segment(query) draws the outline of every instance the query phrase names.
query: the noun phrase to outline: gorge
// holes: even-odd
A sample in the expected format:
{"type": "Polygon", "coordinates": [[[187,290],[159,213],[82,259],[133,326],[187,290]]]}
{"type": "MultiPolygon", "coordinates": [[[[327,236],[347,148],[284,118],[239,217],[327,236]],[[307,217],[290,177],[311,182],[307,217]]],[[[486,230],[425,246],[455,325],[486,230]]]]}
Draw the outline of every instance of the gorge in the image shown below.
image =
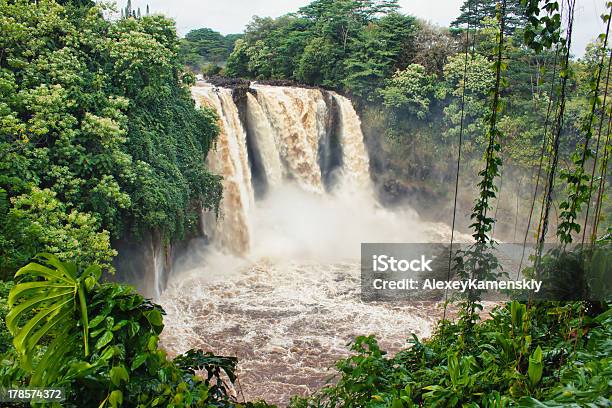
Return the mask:
{"type": "Polygon", "coordinates": [[[218,216],[207,212],[202,218],[204,239],[193,240],[187,251],[177,259],[170,277],[155,276],[170,282],[158,299],[168,314],[162,340],[164,348],[174,355],[194,347],[238,357],[242,391],[247,400],[264,398],[270,402],[286,405],[290,395],[305,394],[321,386],[329,375],[334,361],[347,353],[347,344],[357,335],[378,334],[387,350],[401,350],[410,335],[429,336],[442,311],[433,303],[363,303],[359,296],[359,255],[361,242],[428,242],[449,240],[447,225],[422,222],[411,208],[389,210],[377,203],[369,173],[369,161],[359,118],[349,99],[330,91],[252,83],[247,89],[230,89],[201,82],[191,89],[197,105],[213,107],[218,114],[221,132],[207,160],[210,170],[223,176],[223,196],[218,216]]]}

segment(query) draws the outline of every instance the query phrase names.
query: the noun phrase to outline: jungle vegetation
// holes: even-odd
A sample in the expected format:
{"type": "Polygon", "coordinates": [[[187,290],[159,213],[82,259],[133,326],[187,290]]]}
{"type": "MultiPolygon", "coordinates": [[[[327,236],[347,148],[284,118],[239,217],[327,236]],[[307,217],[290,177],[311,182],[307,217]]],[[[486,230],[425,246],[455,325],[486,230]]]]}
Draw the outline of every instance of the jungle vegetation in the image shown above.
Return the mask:
{"type": "MultiPolygon", "coordinates": [[[[392,190],[390,182],[455,186],[433,194],[451,198],[454,228],[461,199],[472,196],[469,224],[475,243],[452,259],[457,273],[467,277],[495,276],[499,272],[488,250],[495,247],[496,208],[502,200],[504,178],[525,177],[515,192],[528,217],[515,235],[525,243],[531,234],[539,249],[523,272],[559,285],[583,285],[582,278],[595,270],[609,286],[611,236],[607,195],[610,147],[609,42],[611,2],[603,19],[608,28],[579,59],[573,58],[571,46],[575,1],[467,0],[451,30],[401,14],[396,0],[316,0],[292,14],[273,19],[257,17],[235,43],[204,28],[180,43],[173,22],[159,15],[126,13],[119,20],[104,19],[103,6],[89,1],[0,0],[0,93],[0,273],[0,386],[63,386],[68,393],[64,406],[137,407],[266,406],[265,402],[239,403],[231,392],[237,361],[195,349],[170,360],[157,344],[163,325],[163,309],[124,284],[106,282],[102,273],[112,273],[112,238],[154,229],[170,240],[193,231],[200,209],[216,209],[222,193],[218,178],[201,165],[218,132],[215,112],[196,108],[187,89],[194,79],[183,63],[227,62],[216,74],[258,79],[282,79],[334,89],[352,97],[363,116],[369,144],[385,152],[374,159],[380,185],[392,190]],[[560,245],[547,253],[542,244],[553,239],[560,245]],[[188,51],[195,42],[204,48],[188,51]]],[[[353,355],[337,363],[337,379],[313,395],[292,400],[293,407],[512,407],[555,407],[610,406],[612,372],[610,338],[612,326],[610,299],[560,297],[554,302],[508,302],[482,321],[480,293],[470,293],[459,301],[461,313],[457,321],[442,320],[430,340],[413,338],[411,347],[388,358],[373,337],[358,337],[352,345],[353,355]]]]}
{"type": "Polygon", "coordinates": [[[96,263],[109,270],[115,251],[110,244],[111,239],[156,228],[168,239],[182,236],[196,225],[200,208],[216,208],[221,196],[219,177],[209,173],[201,165],[218,132],[215,113],[206,109],[196,109],[188,88],[194,78],[183,71],[178,55],[179,43],[173,22],[161,16],[148,16],[110,21],[103,18],[101,6],[94,6],[93,2],[1,1],[0,6],[3,32],[0,57],[1,109],[0,171],[0,276],[6,279],[39,252],[52,252],[61,259],[82,263],[96,263]]]}
{"type": "Polygon", "coordinates": [[[219,131],[215,111],[196,108],[188,88],[195,78],[183,70],[174,22],[164,17],[124,13],[124,18],[110,21],[104,17],[105,6],[89,1],[0,1],[1,48],[0,59],[0,289],[0,387],[65,386],[69,396],[62,406],[202,406],[229,398],[222,381],[215,382],[223,370],[232,379],[236,361],[196,351],[170,361],[156,343],[163,326],[161,308],[122,284],[101,282],[102,273],[114,273],[111,262],[116,253],[110,239],[141,234],[155,229],[167,240],[179,238],[192,232],[202,209],[216,210],[221,196],[220,176],[210,174],[202,164],[219,131]],[[209,373],[208,378],[194,375],[197,369],[209,373]]]}

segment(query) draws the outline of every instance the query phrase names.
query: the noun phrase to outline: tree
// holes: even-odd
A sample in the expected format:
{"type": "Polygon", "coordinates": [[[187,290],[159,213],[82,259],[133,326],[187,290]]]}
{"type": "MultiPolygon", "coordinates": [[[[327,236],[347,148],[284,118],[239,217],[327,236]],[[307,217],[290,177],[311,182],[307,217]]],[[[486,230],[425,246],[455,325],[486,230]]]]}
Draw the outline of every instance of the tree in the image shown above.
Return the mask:
{"type": "Polygon", "coordinates": [[[398,0],[316,0],[306,6],[300,8],[299,13],[302,16],[326,27],[323,31],[337,35],[344,41],[350,34],[351,28],[355,25],[359,26],[366,24],[374,19],[378,16],[387,14],[392,12],[396,12],[399,8],[398,0]]]}
{"type": "Polygon", "coordinates": [[[228,58],[225,71],[227,76],[233,77],[246,78],[252,75],[248,67],[249,57],[247,53],[248,43],[243,39],[238,39],[235,44],[234,50],[233,51],[228,58]]]}
{"type": "Polygon", "coordinates": [[[337,50],[333,44],[323,38],[313,38],[305,48],[296,70],[296,80],[309,84],[322,84],[340,76],[339,72],[342,68],[335,64],[337,50]]]}
{"type": "Polygon", "coordinates": [[[417,26],[414,41],[414,48],[412,51],[412,62],[421,65],[426,68],[427,72],[434,73],[442,79],[444,67],[447,63],[449,58],[458,52],[460,45],[458,41],[452,36],[447,28],[439,27],[422,20],[416,20],[417,26]]]}
{"type": "Polygon", "coordinates": [[[223,65],[233,50],[235,42],[242,35],[234,35],[224,36],[214,30],[207,28],[200,28],[202,29],[191,30],[181,42],[181,46],[179,55],[191,69],[198,71],[203,66],[208,63],[216,65],[223,65]]]}
{"type": "Polygon", "coordinates": [[[449,125],[446,136],[455,140],[461,127],[461,95],[465,86],[465,94],[463,110],[464,118],[463,122],[465,146],[467,151],[476,147],[483,147],[486,142],[483,138],[484,124],[483,120],[488,115],[489,109],[486,101],[486,97],[494,83],[494,77],[490,68],[490,62],[484,57],[478,54],[468,57],[467,72],[467,77],[464,84],[465,55],[457,54],[450,58],[444,69],[445,80],[444,85],[445,90],[440,94],[442,95],[446,92],[452,95],[450,102],[444,110],[445,117],[449,125]]]}
{"type": "Polygon", "coordinates": [[[390,108],[405,110],[419,119],[423,120],[428,115],[430,104],[434,97],[436,74],[428,74],[423,66],[416,64],[412,64],[402,71],[396,71],[392,78],[386,81],[386,86],[380,92],[383,98],[384,105],[390,108]]]}
{"type": "MultiPolygon", "coordinates": [[[[498,0],[465,0],[463,4],[460,8],[461,14],[451,23],[451,27],[460,28],[469,25],[474,28],[484,28],[483,22],[486,18],[495,19],[498,8],[498,0]]],[[[508,0],[505,7],[506,11],[505,15],[507,20],[504,29],[504,35],[508,36],[512,36],[517,29],[524,28],[527,22],[526,10],[526,6],[522,4],[521,0],[508,0]]]]}
{"type": "Polygon", "coordinates": [[[283,16],[276,19],[255,17],[247,27],[243,42],[238,44],[228,59],[226,74],[259,78],[292,79],[309,84],[345,90],[357,96],[376,95],[372,91],[382,84],[383,79],[391,75],[394,69],[402,69],[411,63],[417,26],[414,18],[397,13],[399,7],[396,0],[344,0],[338,1],[318,0],[302,8],[296,13],[283,16]]]}
{"type": "Polygon", "coordinates": [[[247,27],[244,37],[244,41],[236,44],[235,50],[228,59],[226,75],[260,78],[295,79],[300,59],[311,36],[309,32],[309,23],[304,19],[291,14],[276,19],[255,17],[247,27]]]}
{"type": "Polygon", "coordinates": [[[57,3],[65,6],[70,5],[72,5],[78,7],[82,7],[89,8],[94,6],[95,2],[92,0],[57,0],[57,3]]]}
{"type": "Polygon", "coordinates": [[[369,99],[377,97],[375,90],[382,87],[383,80],[391,75],[394,69],[403,69],[412,58],[411,52],[414,48],[414,40],[416,29],[415,18],[395,13],[391,13],[382,17],[361,30],[349,56],[345,58],[346,76],[342,81],[345,88],[354,94],[362,98],[369,94],[369,99]]]}
{"type": "Polygon", "coordinates": [[[109,238],[156,229],[168,238],[182,236],[187,231],[196,229],[200,206],[215,208],[220,198],[219,178],[209,174],[202,162],[218,131],[216,117],[210,110],[195,108],[177,55],[178,40],[173,22],[160,16],[108,21],[97,6],[83,13],[49,0],[36,2],[0,2],[0,24],[8,30],[1,40],[0,71],[1,94],[0,111],[0,211],[6,221],[0,228],[0,256],[4,273],[11,273],[37,251],[54,251],[64,259],[99,263],[107,268],[114,253],[108,245],[109,238]],[[36,221],[45,220],[45,227],[36,221]]]}
{"type": "Polygon", "coordinates": [[[248,68],[249,72],[256,73],[256,78],[262,79],[271,77],[272,71],[272,65],[269,63],[273,56],[273,49],[267,45],[265,41],[261,40],[258,40],[247,49],[248,63],[248,68]]]}
{"type": "Polygon", "coordinates": [[[131,2],[131,0],[128,0],[126,5],[124,14],[126,18],[128,18],[132,16],[133,12],[131,2]]]}

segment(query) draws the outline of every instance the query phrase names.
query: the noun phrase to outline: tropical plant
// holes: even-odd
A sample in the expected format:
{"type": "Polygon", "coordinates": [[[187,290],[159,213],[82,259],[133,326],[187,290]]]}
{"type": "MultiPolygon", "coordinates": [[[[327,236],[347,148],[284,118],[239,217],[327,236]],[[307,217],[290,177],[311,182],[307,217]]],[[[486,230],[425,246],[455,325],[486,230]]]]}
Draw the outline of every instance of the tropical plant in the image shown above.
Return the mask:
{"type": "Polygon", "coordinates": [[[96,406],[104,407],[139,406],[191,407],[196,406],[235,406],[231,391],[235,380],[236,358],[218,356],[198,350],[192,350],[171,360],[158,347],[159,335],[163,328],[163,309],[137,294],[128,286],[112,283],[99,283],[101,269],[96,264],[80,270],[74,263],[61,262],[55,255],[39,254],[34,261],[20,269],[16,275],[17,282],[11,290],[8,299],[9,311],[6,318],[16,352],[3,354],[1,370],[3,386],[46,386],[63,387],[66,392],[65,407],[96,406]],[[205,379],[197,375],[201,370],[206,373],[205,379]],[[227,385],[224,381],[225,375],[230,381],[227,385]]]}
{"type": "Polygon", "coordinates": [[[102,270],[95,264],[82,271],[78,271],[74,263],[62,263],[56,256],[42,253],[35,258],[38,262],[31,262],[16,273],[16,277],[26,278],[11,288],[8,299],[10,310],[6,317],[6,325],[14,337],[13,343],[26,369],[34,372],[30,384],[36,386],[49,385],[56,380],[71,354],[82,345],[83,357],[89,356],[89,322],[87,310],[86,293],[87,289],[91,289],[100,276],[102,270]],[[33,360],[43,339],[50,340],[45,352],[33,368],[33,360]]]}

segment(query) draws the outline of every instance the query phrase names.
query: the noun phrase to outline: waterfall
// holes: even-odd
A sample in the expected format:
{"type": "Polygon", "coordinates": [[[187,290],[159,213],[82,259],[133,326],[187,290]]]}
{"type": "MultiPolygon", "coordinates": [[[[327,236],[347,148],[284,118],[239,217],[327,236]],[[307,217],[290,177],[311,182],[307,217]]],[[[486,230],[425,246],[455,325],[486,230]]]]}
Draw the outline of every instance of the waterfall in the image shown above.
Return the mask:
{"type": "Polygon", "coordinates": [[[253,181],[261,178],[265,181],[266,193],[272,192],[284,185],[291,184],[306,192],[321,196],[334,193],[334,189],[351,192],[365,192],[371,195],[368,157],[364,143],[360,120],[349,99],[335,93],[312,89],[252,84],[245,96],[242,113],[232,97],[232,90],[218,87],[205,83],[201,83],[191,89],[197,104],[212,107],[219,116],[220,133],[215,149],[209,153],[208,164],[211,171],[223,176],[223,198],[220,208],[219,220],[215,221],[211,214],[206,214],[204,233],[220,246],[238,255],[244,255],[249,253],[253,230],[251,215],[255,202],[253,181]],[[328,187],[324,175],[333,171],[336,186],[328,187]],[[330,151],[330,138],[339,144],[340,153],[330,151]],[[337,168],[325,168],[333,163],[337,168]],[[256,177],[251,171],[261,172],[256,177]]]}
{"type": "MultiPolygon", "coordinates": [[[[299,185],[306,190],[320,193],[324,192],[321,173],[318,163],[318,153],[319,139],[326,133],[325,118],[327,114],[327,108],[321,92],[315,89],[310,89],[254,85],[259,105],[264,113],[280,156],[288,176],[296,180],[299,185]]],[[[269,162],[264,164],[264,168],[270,168],[274,165],[269,162]]]]}
{"type": "Polygon", "coordinates": [[[208,166],[211,171],[223,176],[223,195],[217,220],[210,214],[206,214],[204,222],[205,234],[209,236],[218,244],[238,254],[247,254],[250,246],[250,223],[249,214],[254,203],[254,197],[247,149],[246,132],[241,123],[238,108],[232,99],[232,90],[206,85],[193,87],[192,92],[197,104],[212,107],[219,116],[220,133],[216,143],[216,147],[208,155],[208,166]]]}
{"type": "Polygon", "coordinates": [[[339,108],[339,137],[342,148],[342,156],[341,183],[343,188],[360,191],[367,190],[371,187],[371,181],[369,173],[369,160],[363,140],[363,134],[361,128],[361,122],[350,100],[333,92],[333,97],[339,108]]]}
{"type": "Polygon", "coordinates": [[[346,344],[357,335],[374,334],[385,340],[384,348],[396,351],[405,346],[405,340],[412,332],[424,337],[433,331],[441,309],[437,306],[379,302],[363,302],[360,297],[361,247],[362,242],[440,242],[436,228],[419,220],[417,214],[410,208],[385,209],[375,200],[369,176],[369,161],[359,118],[349,99],[333,92],[311,89],[250,84],[231,91],[200,82],[192,91],[198,104],[210,106],[218,113],[221,132],[215,150],[210,152],[208,162],[210,169],[223,177],[224,196],[219,220],[203,220],[213,245],[204,240],[195,240],[189,250],[183,253],[174,274],[159,301],[167,312],[166,325],[160,339],[164,348],[173,356],[193,348],[204,348],[220,354],[239,357],[243,394],[250,400],[265,399],[281,406],[288,404],[289,396],[322,386],[329,377],[328,367],[347,354],[346,344]]]}
{"type": "Polygon", "coordinates": [[[249,93],[247,95],[247,125],[249,133],[253,136],[253,144],[260,154],[268,187],[272,188],[281,184],[285,173],[277,145],[278,138],[256,97],[249,93]]]}

